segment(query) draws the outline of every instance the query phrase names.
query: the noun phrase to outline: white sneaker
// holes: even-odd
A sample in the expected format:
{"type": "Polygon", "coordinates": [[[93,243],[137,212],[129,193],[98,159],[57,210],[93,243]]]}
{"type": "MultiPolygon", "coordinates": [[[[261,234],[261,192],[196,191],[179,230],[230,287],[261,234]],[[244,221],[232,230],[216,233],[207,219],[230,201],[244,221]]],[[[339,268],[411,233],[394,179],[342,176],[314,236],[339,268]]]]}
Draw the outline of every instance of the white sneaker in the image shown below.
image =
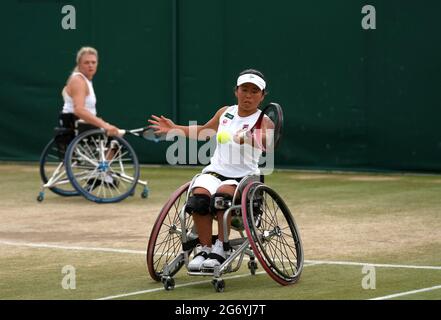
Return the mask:
{"type": "Polygon", "coordinates": [[[114,182],[114,180],[112,176],[110,175],[112,174],[106,174],[104,178],[104,182],[106,182],[108,184],[113,184],[114,182]]]}
{"type": "Polygon", "coordinates": [[[200,249],[200,250],[193,258],[189,263],[187,267],[189,271],[200,271],[203,263],[208,257],[210,252],[212,251],[210,247],[205,246],[201,248],[200,249]]]}
{"type": "Polygon", "coordinates": [[[202,264],[202,269],[212,269],[217,266],[220,266],[226,259],[226,254],[223,248],[223,244],[220,240],[216,240],[216,242],[212,249],[210,254],[208,255],[208,259],[204,260],[202,264]]]}

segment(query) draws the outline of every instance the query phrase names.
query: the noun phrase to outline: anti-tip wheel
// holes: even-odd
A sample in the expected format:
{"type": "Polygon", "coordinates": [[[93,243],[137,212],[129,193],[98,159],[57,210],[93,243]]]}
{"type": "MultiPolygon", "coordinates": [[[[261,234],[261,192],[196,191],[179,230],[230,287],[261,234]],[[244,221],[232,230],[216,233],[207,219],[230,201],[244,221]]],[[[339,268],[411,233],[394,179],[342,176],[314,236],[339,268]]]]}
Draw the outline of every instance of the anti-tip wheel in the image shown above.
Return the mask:
{"type": "Polygon", "coordinates": [[[39,202],[42,202],[44,199],[44,193],[42,192],[41,191],[37,197],[37,201],[39,202]]]}
{"type": "Polygon", "coordinates": [[[212,282],[213,285],[216,292],[224,292],[225,288],[225,281],[221,279],[214,279],[212,282]]]}
{"type": "Polygon", "coordinates": [[[173,278],[169,277],[165,278],[163,280],[164,289],[167,291],[173,290],[175,286],[175,282],[173,278]]]}
{"type": "Polygon", "coordinates": [[[256,271],[258,268],[257,262],[251,260],[251,261],[248,262],[248,269],[249,269],[251,274],[254,275],[256,274],[256,271]]]}
{"type": "Polygon", "coordinates": [[[141,197],[145,199],[148,198],[149,192],[148,188],[146,186],[143,190],[142,194],[141,192],[141,197]]]}

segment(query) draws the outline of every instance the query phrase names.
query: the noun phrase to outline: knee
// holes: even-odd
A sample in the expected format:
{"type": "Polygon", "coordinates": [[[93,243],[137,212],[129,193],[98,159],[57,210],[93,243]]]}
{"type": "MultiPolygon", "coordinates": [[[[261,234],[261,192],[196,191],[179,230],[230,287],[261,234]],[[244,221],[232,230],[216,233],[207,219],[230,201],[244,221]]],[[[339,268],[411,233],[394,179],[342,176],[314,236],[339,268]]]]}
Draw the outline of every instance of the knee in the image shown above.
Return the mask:
{"type": "Polygon", "coordinates": [[[211,198],[209,195],[203,194],[195,194],[191,196],[190,196],[185,207],[185,211],[190,214],[208,215],[210,212],[210,202],[211,198]]]}

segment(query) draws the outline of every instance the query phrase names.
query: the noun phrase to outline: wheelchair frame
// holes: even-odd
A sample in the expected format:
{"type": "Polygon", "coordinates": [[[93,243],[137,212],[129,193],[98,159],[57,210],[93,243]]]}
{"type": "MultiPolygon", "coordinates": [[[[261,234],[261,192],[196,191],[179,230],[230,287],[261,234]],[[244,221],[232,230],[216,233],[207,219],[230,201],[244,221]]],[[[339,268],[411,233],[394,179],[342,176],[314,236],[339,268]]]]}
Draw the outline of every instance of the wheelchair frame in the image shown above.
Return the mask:
{"type": "MultiPolygon", "coordinates": [[[[135,152],[128,142],[120,137],[112,137],[112,142],[116,141],[116,150],[111,159],[106,159],[106,152],[110,153],[113,147],[109,143],[108,137],[103,129],[94,129],[85,131],[75,136],[68,145],[64,145],[64,150],[60,150],[55,138],[51,139],[44,149],[40,158],[40,174],[42,181],[41,190],[36,200],[40,202],[44,200],[46,187],[60,196],[74,196],[81,195],[91,201],[98,203],[111,203],[118,202],[133,194],[137,184],[143,185],[142,198],[148,198],[148,182],[139,179],[139,163],[135,152]],[[125,174],[125,161],[124,157],[129,158],[130,164],[133,168],[134,172],[133,176],[125,174]],[[55,162],[55,168],[51,175],[47,174],[50,158],[57,158],[55,162]],[[115,182],[108,183],[104,180],[106,173],[121,185],[121,189],[115,182]],[[119,166],[119,173],[112,169],[112,165],[119,166]],[[65,190],[68,184],[74,190],[65,190]],[[98,179],[99,175],[104,179],[98,179]],[[92,185],[88,184],[92,180],[92,185]]],[[[55,128],[61,131],[71,129],[55,128]]]]}
{"type": "MultiPolygon", "coordinates": [[[[298,229],[288,208],[281,198],[274,191],[264,184],[259,176],[246,176],[239,184],[233,196],[232,206],[223,213],[224,249],[232,251],[221,265],[216,267],[211,271],[204,270],[197,272],[187,270],[187,275],[198,276],[213,276],[212,283],[217,293],[225,290],[225,281],[221,278],[224,274],[238,271],[242,265],[245,255],[249,256],[248,267],[254,276],[257,268],[256,256],[267,273],[277,282],[282,285],[288,285],[297,282],[303,269],[303,249],[298,229]],[[280,268],[276,263],[269,258],[267,253],[262,250],[261,242],[269,242],[272,237],[281,237],[284,231],[275,226],[273,230],[266,230],[258,235],[254,226],[256,222],[253,217],[253,200],[246,197],[256,194],[258,188],[264,188],[275,197],[279,207],[288,221],[289,227],[293,237],[295,253],[291,247],[282,254],[282,258],[288,258],[289,251],[295,255],[295,267],[290,260],[293,275],[288,273],[284,265],[280,268]],[[241,216],[246,235],[243,229],[232,225],[231,228],[240,234],[240,238],[230,239],[227,228],[229,213],[234,214],[232,220],[241,216]],[[241,196],[240,204],[236,204],[241,196]],[[248,216],[247,211],[252,211],[248,216]],[[249,209],[245,209],[250,205],[249,209]]],[[[162,282],[166,290],[171,290],[175,287],[174,275],[180,270],[183,265],[188,266],[190,254],[194,253],[198,242],[197,231],[194,225],[188,221],[193,219],[185,211],[185,206],[191,193],[191,189],[198,174],[189,182],[178,188],[162,209],[151,232],[147,250],[147,264],[149,273],[154,280],[162,282]],[[179,237],[182,247],[173,259],[168,261],[169,253],[155,252],[159,234],[167,234],[165,238],[174,236],[179,237]],[[167,222],[164,223],[175,201],[182,196],[186,192],[184,203],[177,213],[178,219],[168,217],[167,222]],[[163,266],[159,266],[163,257],[167,257],[163,266]],[[160,258],[155,260],[155,255],[160,255],[160,258]],[[166,230],[161,231],[164,225],[166,230]],[[162,267],[162,270],[155,270],[162,267]]],[[[165,241],[159,241],[159,246],[166,246],[165,241]]],[[[172,256],[177,251],[175,246],[172,256]]],[[[176,240],[170,240],[173,244],[176,240]]]]}

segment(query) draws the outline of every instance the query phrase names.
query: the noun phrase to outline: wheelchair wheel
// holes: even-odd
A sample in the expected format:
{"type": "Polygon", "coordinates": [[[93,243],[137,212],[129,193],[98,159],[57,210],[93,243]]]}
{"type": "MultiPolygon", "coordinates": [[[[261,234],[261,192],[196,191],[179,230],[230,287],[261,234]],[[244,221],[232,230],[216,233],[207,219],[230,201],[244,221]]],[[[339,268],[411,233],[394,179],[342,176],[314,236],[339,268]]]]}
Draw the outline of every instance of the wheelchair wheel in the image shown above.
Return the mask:
{"type": "Polygon", "coordinates": [[[295,283],[300,277],[303,267],[303,249],[298,229],[294,220],[286,204],[274,190],[259,182],[252,182],[245,188],[242,199],[242,212],[246,233],[253,251],[268,275],[281,285],[287,285],[295,283]]]}
{"type": "Polygon", "coordinates": [[[49,188],[53,193],[63,196],[76,196],[80,193],[72,186],[68,177],[63,163],[64,159],[64,152],[59,149],[58,145],[55,141],[55,139],[51,139],[44,149],[41,155],[40,160],[40,174],[43,184],[46,184],[55,174],[57,180],[54,184],[55,186],[49,188]],[[56,174],[57,169],[60,171],[56,174]]]}
{"type": "MultiPolygon", "coordinates": [[[[147,249],[147,265],[150,276],[156,281],[161,281],[165,266],[166,266],[181,253],[182,245],[182,231],[179,215],[186,201],[186,197],[190,182],[188,182],[175,191],[161,210],[159,215],[152,229],[147,249]]],[[[184,232],[188,234],[191,232],[193,225],[193,220],[191,216],[187,215],[185,228],[184,232]]],[[[175,268],[167,276],[171,277],[177,273],[185,262],[183,260],[173,267],[175,268]]]]}
{"type": "Polygon", "coordinates": [[[140,175],[138,159],[132,147],[123,139],[119,137],[109,137],[100,129],[85,131],[76,137],[70,144],[67,150],[65,158],[66,172],[74,188],[87,199],[99,203],[112,203],[121,201],[133,193],[140,175]]]}

